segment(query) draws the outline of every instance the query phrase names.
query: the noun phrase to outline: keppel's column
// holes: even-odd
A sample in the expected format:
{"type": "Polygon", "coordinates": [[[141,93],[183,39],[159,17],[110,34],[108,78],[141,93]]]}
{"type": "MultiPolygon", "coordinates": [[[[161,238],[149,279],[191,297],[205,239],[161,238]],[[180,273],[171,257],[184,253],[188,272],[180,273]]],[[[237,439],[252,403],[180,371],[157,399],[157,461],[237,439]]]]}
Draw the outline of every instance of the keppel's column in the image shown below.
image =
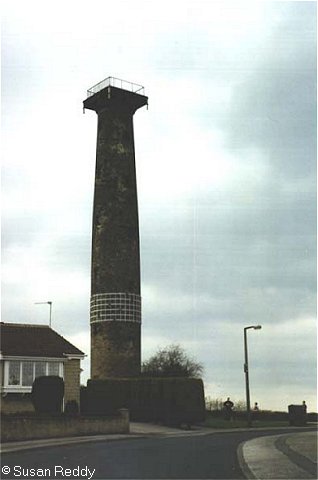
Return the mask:
{"type": "Polygon", "coordinates": [[[134,148],[133,115],[137,109],[147,104],[147,97],[111,86],[108,86],[84,100],[84,108],[96,111],[98,118],[98,123],[92,243],[91,292],[90,322],[91,326],[91,379],[104,379],[108,377],[126,377],[139,375],[141,359],[141,308],[140,285],[140,264],[138,210],[134,148]]]}

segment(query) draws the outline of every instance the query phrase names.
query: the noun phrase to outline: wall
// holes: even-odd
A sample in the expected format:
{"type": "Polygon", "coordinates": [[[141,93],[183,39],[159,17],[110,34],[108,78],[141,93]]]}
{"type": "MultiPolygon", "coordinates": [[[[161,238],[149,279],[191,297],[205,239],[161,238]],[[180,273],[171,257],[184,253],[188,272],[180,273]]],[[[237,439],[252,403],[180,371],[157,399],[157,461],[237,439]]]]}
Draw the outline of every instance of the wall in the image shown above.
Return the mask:
{"type": "Polygon", "coordinates": [[[88,435],[129,433],[129,415],[128,410],[124,409],[118,411],[117,415],[106,417],[73,417],[64,415],[55,417],[25,416],[24,417],[18,416],[4,415],[1,419],[1,441],[3,442],[44,438],[52,438],[84,435],[88,435]]]}
{"type": "Polygon", "coordinates": [[[3,386],[4,378],[4,361],[1,360],[0,363],[0,386],[3,386]]]}
{"type": "Polygon", "coordinates": [[[1,413],[10,414],[14,413],[19,412],[19,413],[34,412],[34,408],[31,399],[31,394],[9,393],[1,397],[1,413]]]}
{"type": "Polygon", "coordinates": [[[64,365],[64,383],[65,387],[64,392],[64,408],[68,401],[75,400],[79,407],[80,403],[80,359],[69,359],[64,365]]]}

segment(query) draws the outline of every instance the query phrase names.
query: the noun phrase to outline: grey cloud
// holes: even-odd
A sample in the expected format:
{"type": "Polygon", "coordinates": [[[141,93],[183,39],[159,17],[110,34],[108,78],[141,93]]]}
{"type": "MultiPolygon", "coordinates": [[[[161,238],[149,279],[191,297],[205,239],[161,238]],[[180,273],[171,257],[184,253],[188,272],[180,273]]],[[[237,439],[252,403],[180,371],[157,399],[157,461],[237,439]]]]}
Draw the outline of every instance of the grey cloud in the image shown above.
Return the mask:
{"type": "Polygon", "coordinates": [[[272,38],[266,46],[264,54],[257,62],[251,65],[251,71],[242,79],[233,92],[232,103],[222,124],[225,131],[228,147],[241,149],[255,147],[262,149],[276,175],[283,171],[282,183],[291,178],[315,175],[316,125],[316,60],[315,37],[315,6],[310,2],[295,2],[296,6],[289,2],[285,18],[272,30],[272,38]],[[296,18],[295,10],[300,11],[296,18]]]}
{"type": "Polygon", "coordinates": [[[90,274],[90,262],[91,244],[90,246],[91,236],[89,233],[85,234],[76,234],[68,233],[56,239],[48,250],[47,254],[48,258],[48,268],[52,271],[56,269],[57,270],[77,271],[86,274],[88,278],[90,274]]]}
{"type": "Polygon", "coordinates": [[[220,321],[231,324],[234,328],[245,321],[250,322],[264,322],[270,324],[277,324],[287,321],[294,322],[294,318],[314,317],[316,302],[315,293],[297,288],[289,288],[281,289],[252,287],[246,288],[240,286],[240,278],[236,276],[233,280],[229,279],[228,284],[222,283],[223,289],[227,288],[227,293],[219,294],[220,285],[217,278],[210,282],[208,286],[204,284],[205,289],[209,288],[209,292],[204,295],[198,293],[201,286],[199,281],[196,285],[196,290],[188,303],[184,301],[184,296],[172,295],[168,285],[166,289],[159,290],[161,296],[154,306],[144,298],[143,302],[145,322],[152,326],[155,331],[169,331],[170,335],[175,335],[186,338],[191,335],[193,328],[197,328],[200,336],[212,330],[216,336],[222,332],[214,328],[216,322],[220,321]]]}
{"type": "Polygon", "coordinates": [[[159,215],[152,222],[153,234],[149,225],[145,232],[141,231],[143,277],[152,283],[155,275],[157,279],[166,277],[167,282],[170,278],[173,288],[186,288],[193,283],[194,274],[210,279],[217,278],[218,284],[231,285],[231,276],[237,278],[241,277],[240,285],[258,285],[262,287],[270,285],[283,287],[297,285],[313,289],[315,285],[314,260],[316,251],[315,244],[315,207],[304,201],[302,205],[293,200],[286,203],[283,207],[272,208],[268,205],[259,205],[258,207],[230,208],[197,207],[195,218],[190,209],[182,228],[182,222],[176,220],[177,212],[171,213],[175,226],[159,215]],[[177,277],[180,282],[178,286],[177,277]]]}
{"type": "Polygon", "coordinates": [[[167,328],[171,331],[180,328],[180,322],[184,332],[188,332],[194,324],[207,325],[217,319],[236,323],[245,318],[256,318],[274,323],[305,315],[315,315],[316,278],[315,273],[315,237],[298,235],[255,237],[248,235],[200,235],[196,236],[196,246],[192,237],[169,234],[143,239],[142,260],[143,282],[158,288],[161,296],[159,311],[165,311],[160,317],[160,321],[155,321],[159,314],[156,310],[149,311],[150,318],[163,329],[167,328]],[[173,302],[179,303],[180,311],[175,312],[173,302]],[[184,295],[188,295],[188,302],[184,302],[184,295]]]}
{"type": "Polygon", "coordinates": [[[40,239],[44,235],[40,233],[43,227],[43,223],[41,219],[35,218],[33,212],[22,216],[15,216],[3,218],[2,223],[2,235],[1,233],[2,243],[3,255],[6,256],[8,250],[13,246],[22,246],[25,248],[33,244],[40,239]]]}

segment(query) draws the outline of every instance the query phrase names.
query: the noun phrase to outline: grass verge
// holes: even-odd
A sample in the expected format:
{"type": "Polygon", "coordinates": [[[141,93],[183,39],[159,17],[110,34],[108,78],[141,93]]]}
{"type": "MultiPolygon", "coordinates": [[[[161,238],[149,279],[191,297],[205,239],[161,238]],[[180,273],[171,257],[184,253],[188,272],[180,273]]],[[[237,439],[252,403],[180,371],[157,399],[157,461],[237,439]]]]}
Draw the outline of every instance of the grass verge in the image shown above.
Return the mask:
{"type": "MultiPolygon", "coordinates": [[[[247,427],[247,421],[243,419],[239,419],[227,420],[220,418],[207,417],[204,424],[205,427],[214,428],[224,429],[243,428],[247,427]]],[[[253,428],[280,427],[285,427],[289,426],[289,422],[281,420],[255,420],[251,422],[253,428]]]]}

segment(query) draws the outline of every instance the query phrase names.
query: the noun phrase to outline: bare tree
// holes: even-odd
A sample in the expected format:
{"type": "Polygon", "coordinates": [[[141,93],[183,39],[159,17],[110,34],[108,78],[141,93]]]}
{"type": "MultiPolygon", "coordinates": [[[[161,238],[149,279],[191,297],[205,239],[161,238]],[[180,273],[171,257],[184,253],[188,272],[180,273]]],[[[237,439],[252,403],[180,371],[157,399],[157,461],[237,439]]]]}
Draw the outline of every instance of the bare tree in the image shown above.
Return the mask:
{"type": "MultiPolygon", "coordinates": [[[[212,398],[208,395],[205,399],[206,409],[212,411],[222,410],[223,408],[224,399],[220,398],[212,398]]],[[[234,410],[237,411],[245,411],[246,409],[246,402],[243,400],[234,401],[234,410]]]]}
{"type": "Polygon", "coordinates": [[[201,377],[203,370],[203,365],[188,357],[183,348],[178,345],[171,345],[164,349],[159,349],[156,354],[142,364],[142,375],[146,376],[165,377],[192,377],[197,378],[201,377]]]}
{"type": "Polygon", "coordinates": [[[209,396],[205,398],[206,408],[206,409],[211,411],[222,410],[224,401],[222,398],[216,398],[214,399],[209,396]]]}

